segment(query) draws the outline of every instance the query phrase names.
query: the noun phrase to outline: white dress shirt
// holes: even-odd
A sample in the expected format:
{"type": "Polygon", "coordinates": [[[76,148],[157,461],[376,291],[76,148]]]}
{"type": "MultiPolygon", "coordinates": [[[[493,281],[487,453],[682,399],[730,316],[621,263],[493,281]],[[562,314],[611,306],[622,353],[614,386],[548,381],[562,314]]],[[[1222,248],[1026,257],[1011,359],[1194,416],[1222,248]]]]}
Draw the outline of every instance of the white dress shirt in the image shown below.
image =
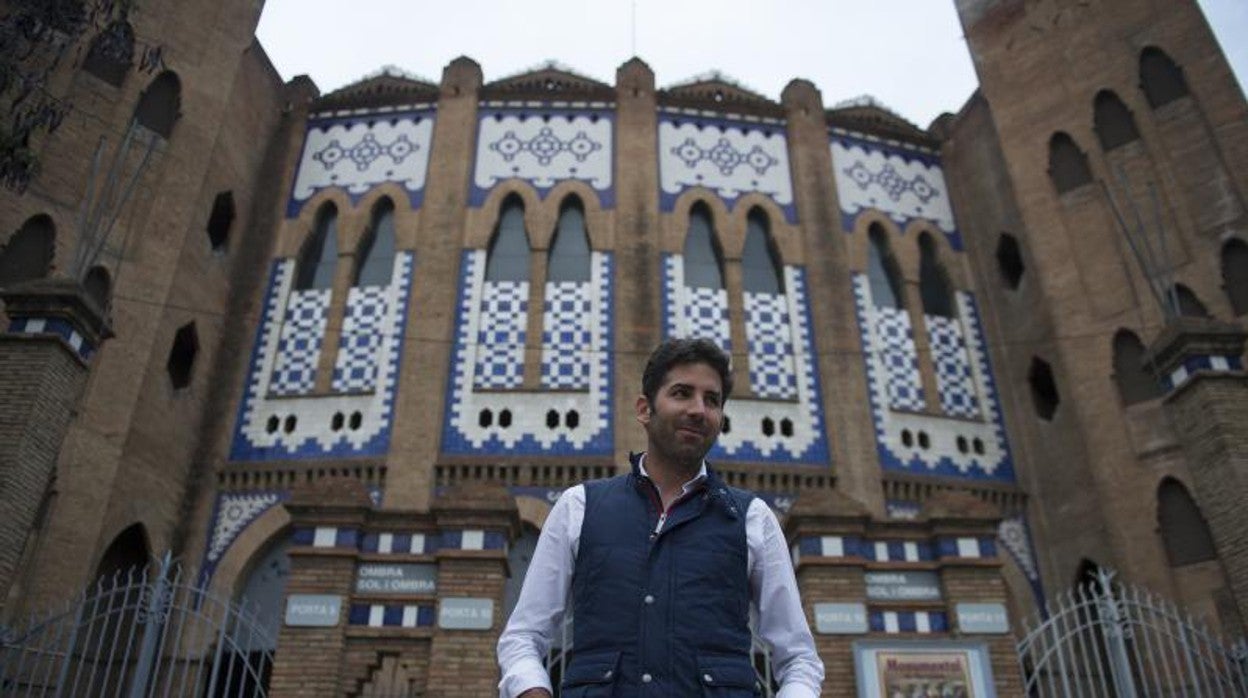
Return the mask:
{"type": "MultiPolygon", "coordinates": [[[[496,648],[502,676],[499,686],[501,698],[513,698],[528,689],[541,687],[553,693],[550,678],[542,663],[567,606],[585,511],[585,486],[578,485],[566,490],[555,504],[544,525],[515,608],[496,648]]],[[[753,605],[757,612],[757,632],[772,648],[773,671],[782,686],[776,698],[817,698],[825,673],[805,618],[787,545],[775,515],[759,497],[752,499],[746,515],[749,578],[753,605]]],[[[682,497],[707,478],[705,464],[697,476],[682,487],[682,497]]]]}

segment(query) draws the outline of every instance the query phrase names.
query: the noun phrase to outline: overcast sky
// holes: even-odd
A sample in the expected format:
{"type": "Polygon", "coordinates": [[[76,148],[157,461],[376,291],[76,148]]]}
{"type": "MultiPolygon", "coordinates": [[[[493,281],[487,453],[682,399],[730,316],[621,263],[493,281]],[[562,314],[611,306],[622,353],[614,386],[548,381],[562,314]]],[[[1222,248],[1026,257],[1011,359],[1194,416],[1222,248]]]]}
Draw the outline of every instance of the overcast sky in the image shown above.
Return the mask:
{"type": "MultiPolygon", "coordinates": [[[[816,83],[827,107],[867,93],[923,128],[942,112],[958,110],[978,84],[952,0],[583,0],[289,0],[267,0],[257,33],[283,79],[308,73],[324,94],[390,64],[436,83],[448,61],[465,54],[480,63],[487,81],[522,72],[553,59],[583,74],[613,85],[617,66],[637,54],[654,70],[660,88],[714,69],[775,100],[789,80],[799,76],[816,83]]],[[[1248,0],[1199,0],[1242,85],[1248,76],[1248,0]]]]}

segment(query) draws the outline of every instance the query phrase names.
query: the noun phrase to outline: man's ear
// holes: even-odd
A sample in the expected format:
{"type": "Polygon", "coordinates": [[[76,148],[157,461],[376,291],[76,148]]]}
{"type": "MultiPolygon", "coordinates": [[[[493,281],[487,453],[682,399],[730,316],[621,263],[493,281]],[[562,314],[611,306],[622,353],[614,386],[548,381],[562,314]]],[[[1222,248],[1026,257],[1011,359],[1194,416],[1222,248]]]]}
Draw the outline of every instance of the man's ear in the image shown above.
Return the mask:
{"type": "Polygon", "coordinates": [[[652,412],[648,399],[643,395],[639,395],[635,403],[636,417],[637,421],[644,425],[648,424],[652,412]]]}

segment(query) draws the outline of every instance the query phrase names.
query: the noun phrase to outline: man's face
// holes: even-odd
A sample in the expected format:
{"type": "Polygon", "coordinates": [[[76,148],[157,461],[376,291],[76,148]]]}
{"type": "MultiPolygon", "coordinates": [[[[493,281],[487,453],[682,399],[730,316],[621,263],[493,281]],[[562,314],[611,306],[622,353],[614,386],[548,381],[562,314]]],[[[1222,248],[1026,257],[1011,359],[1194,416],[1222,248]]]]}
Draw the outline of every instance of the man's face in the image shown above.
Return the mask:
{"type": "Polygon", "coordinates": [[[643,395],[637,402],[637,418],[647,430],[648,449],[665,462],[682,467],[690,467],[699,464],[720,433],[723,417],[722,383],[718,374],[710,365],[703,363],[676,364],[668,371],[651,406],[643,395]]]}

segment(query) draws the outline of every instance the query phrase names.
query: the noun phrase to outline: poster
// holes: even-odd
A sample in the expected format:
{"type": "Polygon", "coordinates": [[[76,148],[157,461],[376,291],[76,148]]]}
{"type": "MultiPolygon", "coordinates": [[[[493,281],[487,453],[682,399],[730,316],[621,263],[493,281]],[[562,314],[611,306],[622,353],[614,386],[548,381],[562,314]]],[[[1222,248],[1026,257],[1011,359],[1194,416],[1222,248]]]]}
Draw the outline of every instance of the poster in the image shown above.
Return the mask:
{"type": "Polygon", "coordinates": [[[975,698],[970,671],[970,658],[966,651],[936,653],[932,652],[880,651],[875,656],[878,681],[885,698],[975,698]]]}

